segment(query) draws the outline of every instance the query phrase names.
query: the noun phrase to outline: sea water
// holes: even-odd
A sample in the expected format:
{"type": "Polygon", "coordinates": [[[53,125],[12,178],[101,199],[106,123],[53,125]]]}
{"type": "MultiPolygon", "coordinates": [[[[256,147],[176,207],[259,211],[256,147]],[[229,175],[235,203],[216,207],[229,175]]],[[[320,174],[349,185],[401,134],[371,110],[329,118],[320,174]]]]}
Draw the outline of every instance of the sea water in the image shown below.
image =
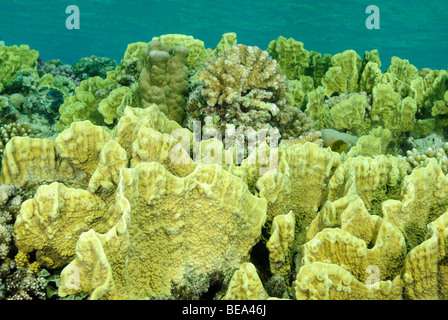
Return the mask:
{"type": "Polygon", "coordinates": [[[258,46],[265,51],[270,41],[281,35],[303,42],[305,49],[325,53],[335,54],[352,48],[362,57],[365,51],[378,48],[384,71],[388,68],[392,55],[407,59],[418,68],[444,69],[448,68],[448,25],[446,15],[448,11],[448,1],[402,0],[397,1],[371,0],[306,1],[302,0],[230,0],[226,1],[188,0],[65,0],[48,1],[0,0],[0,41],[4,41],[6,45],[25,44],[38,51],[44,61],[57,58],[64,63],[73,64],[81,58],[93,55],[108,57],[120,61],[128,43],[140,41],[149,42],[153,37],[173,33],[189,35],[204,42],[207,48],[215,48],[223,33],[236,31],[238,43],[258,46]],[[79,9],[79,29],[67,29],[66,22],[69,16],[66,9],[73,4],[79,9]],[[372,12],[366,12],[368,7],[374,5],[378,10],[378,28],[369,29],[365,24],[372,12]]]}

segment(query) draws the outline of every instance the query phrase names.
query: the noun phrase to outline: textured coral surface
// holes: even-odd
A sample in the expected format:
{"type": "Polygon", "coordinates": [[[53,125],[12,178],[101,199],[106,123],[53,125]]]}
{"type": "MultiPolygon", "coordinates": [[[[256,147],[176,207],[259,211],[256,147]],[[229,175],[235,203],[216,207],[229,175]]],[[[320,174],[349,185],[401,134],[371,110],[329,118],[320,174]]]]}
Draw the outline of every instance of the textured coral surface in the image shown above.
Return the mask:
{"type": "Polygon", "coordinates": [[[404,58],[393,57],[386,69],[376,49],[361,55],[350,49],[331,55],[307,50],[302,42],[280,36],[263,49],[238,43],[236,33],[225,33],[214,49],[204,47],[204,42],[189,35],[169,34],[129,44],[119,64],[109,58],[85,57],[71,67],[57,60],[41,61],[38,52],[26,46],[0,46],[0,299],[188,299],[261,300],[267,299],[328,300],[446,300],[448,296],[447,240],[448,236],[448,142],[448,71],[417,68],[404,58]]]}

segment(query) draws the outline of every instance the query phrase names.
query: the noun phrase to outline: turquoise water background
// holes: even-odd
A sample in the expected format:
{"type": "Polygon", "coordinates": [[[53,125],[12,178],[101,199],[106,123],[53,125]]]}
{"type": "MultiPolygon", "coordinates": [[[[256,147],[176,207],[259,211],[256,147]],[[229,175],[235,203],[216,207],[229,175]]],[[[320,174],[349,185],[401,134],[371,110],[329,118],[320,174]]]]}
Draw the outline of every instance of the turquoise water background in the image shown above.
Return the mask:
{"type": "Polygon", "coordinates": [[[228,1],[184,0],[154,0],[150,1],[136,0],[78,0],[34,1],[0,0],[0,37],[7,45],[26,44],[39,51],[43,60],[58,58],[63,62],[72,64],[81,58],[92,55],[109,57],[120,61],[128,43],[139,41],[149,42],[154,36],[171,33],[191,35],[204,41],[206,47],[214,48],[224,32],[237,32],[238,43],[258,46],[265,50],[270,41],[281,35],[303,42],[306,49],[326,53],[334,54],[349,49],[355,49],[362,57],[365,50],[378,49],[384,70],[389,66],[391,57],[396,56],[408,60],[419,68],[446,69],[448,65],[448,1],[422,1],[412,0],[388,1],[342,0],[338,1],[234,0],[228,1]],[[66,15],[65,10],[68,5],[77,5],[80,10],[80,30],[68,30],[65,26],[66,15]],[[368,30],[364,24],[369,15],[365,12],[368,5],[377,5],[380,10],[380,30],[368,30]]]}

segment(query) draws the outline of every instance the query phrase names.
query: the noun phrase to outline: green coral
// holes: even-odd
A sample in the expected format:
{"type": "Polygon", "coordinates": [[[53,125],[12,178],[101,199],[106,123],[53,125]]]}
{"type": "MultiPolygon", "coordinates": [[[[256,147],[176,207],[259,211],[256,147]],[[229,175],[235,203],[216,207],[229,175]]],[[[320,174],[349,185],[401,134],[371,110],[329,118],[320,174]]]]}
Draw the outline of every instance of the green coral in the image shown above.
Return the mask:
{"type": "Polygon", "coordinates": [[[400,95],[396,92],[389,85],[379,84],[373,88],[373,98],[372,109],[370,115],[373,126],[382,126],[391,130],[394,130],[394,134],[398,135],[403,132],[408,132],[412,130],[415,122],[415,115],[417,111],[417,105],[415,100],[411,97],[407,97],[402,100],[400,99],[400,95]]]}
{"type": "MultiPolygon", "coordinates": [[[[408,61],[393,57],[391,66],[385,74],[380,71],[381,62],[376,49],[365,53],[363,61],[352,49],[332,56],[332,65],[325,74],[322,80],[322,85],[306,93],[305,99],[306,103],[305,113],[313,120],[316,129],[331,128],[357,136],[368,135],[369,131],[380,126],[391,131],[394,138],[405,139],[408,134],[412,132],[420,134],[432,129],[437,122],[426,119],[417,119],[421,113],[421,103],[425,100],[424,85],[414,66],[410,65],[408,61]]],[[[437,114],[444,113],[445,107],[444,96],[440,101],[440,93],[433,107],[437,114]]],[[[440,127],[445,127],[444,117],[436,118],[440,127]]]]}
{"type": "Polygon", "coordinates": [[[133,105],[134,96],[133,91],[129,88],[124,86],[118,88],[111,91],[109,95],[98,103],[98,111],[102,114],[104,118],[104,122],[108,124],[113,124],[116,119],[120,118],[123,114],[124,108],[128,105],[133,105]]]}
{"type": "Polygon", "coordinates": [[[220,41],[216,47],[213,51],[213,54],[216,55],[237,44],[237,37],[236,33],[232,32],[228,33],[223,34],[220,41]]]}
{"type": "Polygon", "coordinates": [[[348,152],[348,156],[356,157],[357,156],[364,156],[369,157],[377,155],[386,154],[388,149],[389,144],[392,140],[392,134],[389,129],[385,129],[381,127],[376,128],[371,130],[369,134],[361,136],[358,140],[355,146],[348,152]]]}
{"type": "Polygon", "coordinates": [[[279,36],[276,40],[272,40],[269,45],[267,51],[271,54],[273,59],[277,60],[279,67],[280,71],[286,75],[290,79],[299,79],[303,74],[304,76],[306,70],[309,66],[308,60],[310,55],[308,50],[304,49],[304,46],[302,42],[297,41],[292,38],[287,39],[283,36],[279,36]]]}
{"type": "Polygon", "coordinates": [[[365,51],[364,56],[362,60],[362,66],[360,72],[361,73],[363,72],[366,66],[369,62],[374,63],[376,63],[379,68],[381,68],[381,61],[380,59],[378,50],[375,49],[370,51],[365,51]]]}
{"type": "MultiPolygon", "coordinates": [[[[72,122],[77,121],[90,120],[93,124],[104,125],[104,118],[98,109],[98,105],[102,100],[107,98],[111,92],[121,86],[115,81],[114,73],[111,71],[105,79],[98,76],[92,77],[82,81],[79,87],[76,88],[74,95],[66,98],[64,102],[60,107],[59,111],[61,115],[56,127],[61,131],[69,127],[72,122]]],[[[107,120],[111,120],[109,116],[107,120]]]]}
{"type": "Polygon", "coordinates": [[[19,46],[15,45],[10,47],[6,46],[0,47],[0,93],[2,92],[14,90],[29,90],[34,86],[37,79],[39,78],[37,70],[37,59],[39,56],[39,52],[30,49],[29,45],[23,45],[19,46]]]}
{"type": "Polygon", "coordinates": [[[420,76],[419,75],[418,69],[407,60],[405,59],[401,59],[397,57],[392,57],[390,66],[386,72],[387,73],[393,74],[394,90],[399,93],[402,98],[407,97],[410,93],[410,85],[413,80],[420,76]]]}
{"type": "Polygon", "coordinates": [[[358,94],[352,94],[347,100],[343,100],[333,106],[330,110],[330,122],[329,120],[330,127],[340,131],[346,131],[356,135],[365,131],[365,127],[369,125],[368,119],[366,119],[367,114],[368,104],[366,95],[358,94]]]}
{"type": "Polygon", "coordinates": [[[75,83],[69,78],[64,76],[58,75],[55,76],[49,73],[45,73],[39,80],[38,87],[37,85],[37,90],[41,90],[43,88],[51,88],[56,89],[60,91],[66,96],[72,95],[75,91],[76,87],[75,83]]]}
{"type": "Polygon", "coordinates": [[[322,81],[322,83],[325,88],[325,93],[328,98],[335,93],[339,94],[344,92],[345,94],[357,91],[358,84],[359,72],[361,68],[361,57],[353,50],[347,50],[333,56],[331,60],[331,66],[326,73],[322,81]]]}
{"type": "Polygon", "coordinates": [[[322,85],[322,80],[325,74],[331,66],[332,55],[327,53],[322,56],[322,54],[318,52],[313,51],[309,51],[309,61],[308,63],[310,67],[306,68],[305,75],[312,77],[314,81],[315,87],[322,85]]]}
{"type": "Polygon", "coordinates": [[[179,34],[167,34],[159,37],[153,37],[151,41],[159,41],[168,47],[176,47],[183,46],[187,48],[189,52],[189,54],[186,60],[186,65],[190,71],[196,71],[202,68],[206,61],[212,54],[212,49],[206,49],[202,40],[196,39],[192,36],[190,36],[179,34]]]}
{"type": "Polygon", "coordinates": [[[292,91],[285,94],[290,98],[290,104],[302,110],[305,108],[307,100],[307,95],[310,91],[314,89],[314,81],[312,77],[308,76],[303,76],[298,80],[291,80],[289,81],[291,85],[292,91]]]}
{"type": "Polygon", "coordinates": [[[144,64],[144,60],[145,56],[144,51],[149,45],[149,43],[143,42],[137,42],[128,44],[127,48],[124,54],[123,58],[120,63],[115,69],[116,77],[117,82],[124,86],[131,86],[137,81],[140,74],[143,68],[144,64]]]}
{"type": "Polygon", "coordinates": [[[379,64],[375,62],[369,61],[364,67],[361,75],[359,85],[359,89],[366,92],[370,94],[372,93],[373,89],[380,81],[382,73],[381,72],[380,66],[379,64]]]}
{"type": "Polygon", "coordinates": [[[93,56],[89,57],[83,58],[72,65],[72,69],[74,73],[78,77],[83,80],[93,77],[98,76],[102,78],[106,78],[109,71],[114,71],[117,65],[116,61],[112,59],[105,57],[100,57],[93,56]]]}
{"type": "Polygon", "coordinates": [[[328,105],[324,103],[325,99],[325,90],[323,86],[320,86],[308,93],[308,101],[306,105],[305,112],[313,121],[314,125],[317,130],[323,129],[328,127],[328,122],[331,120],[329,115],[330,109],[328,105]]]}

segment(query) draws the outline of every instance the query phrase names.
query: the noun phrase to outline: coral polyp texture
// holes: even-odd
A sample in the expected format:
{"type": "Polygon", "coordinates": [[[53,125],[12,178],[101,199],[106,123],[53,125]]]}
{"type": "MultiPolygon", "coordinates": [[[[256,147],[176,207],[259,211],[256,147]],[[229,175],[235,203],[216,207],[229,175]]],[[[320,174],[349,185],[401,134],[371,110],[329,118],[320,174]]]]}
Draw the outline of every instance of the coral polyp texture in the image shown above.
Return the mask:
{"type": "Polygon", "coordinates": [[[37,51],[25,46],[0,46],[0,299],[128,299],[311,300],[399,300],[448,299],[446,238],[448,225],[448,142],[448,74],[446,70],[417,69],[406,57],[393,57],[388,67],[380,58],[380,51],[373,50],[360,54],[350,49],[330,55],[313,51],[302,42],[281,36],[271,41],[266,49],[238,43],[236,33],[224,33],[216,48],[207,48],[203,41],[190,35],[165,34],[128,45],[119,64],[108,58],[84,57],[72,66],[55,59],[44,62],[37,51]]]}

